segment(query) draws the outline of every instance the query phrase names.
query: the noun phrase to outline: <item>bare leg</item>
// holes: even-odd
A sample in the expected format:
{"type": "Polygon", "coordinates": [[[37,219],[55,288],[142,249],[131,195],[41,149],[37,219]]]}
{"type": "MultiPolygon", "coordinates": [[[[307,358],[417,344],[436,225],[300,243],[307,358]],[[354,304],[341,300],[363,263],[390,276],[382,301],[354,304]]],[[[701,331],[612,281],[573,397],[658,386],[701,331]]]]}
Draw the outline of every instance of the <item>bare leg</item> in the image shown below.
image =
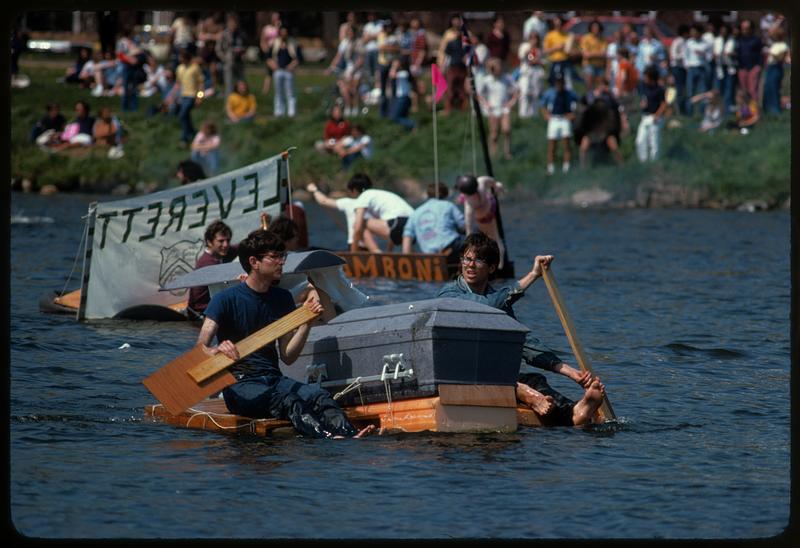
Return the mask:
{"type": "Polygon", "coordinates": [[[590,145],[590,141],[588,136],[584,136],[581,140],[579,151],[580,163],[581,167],[586,167],[587,163],[587,157],[588,149],[590,145]]]}
{"type": "Polygon", "coordinates": [[[591,422],[595,413],[602,403],[605,392],[604,386],[600,381],[598,377],[595,377],[586,389],[583,397],[580,401],[576,403],[573,409],[573,425],[578,426],[583,425],[591,422]]]}
{"type": "Polygon", "coordinates": [[[516,388],[516,396],[518,400],[532,409],[536,414],[543,416],[551,412],[555,408],[553,396],[546,396],[527,385],[518,382],[516,388]]]}
{"type": "Polygon", "coordinates": [[[504,138],[504,156],[506,160],[512,160],[511,149],[511,131],[510,114],[505,113],[501,120],[501,128],[504,138]]]}

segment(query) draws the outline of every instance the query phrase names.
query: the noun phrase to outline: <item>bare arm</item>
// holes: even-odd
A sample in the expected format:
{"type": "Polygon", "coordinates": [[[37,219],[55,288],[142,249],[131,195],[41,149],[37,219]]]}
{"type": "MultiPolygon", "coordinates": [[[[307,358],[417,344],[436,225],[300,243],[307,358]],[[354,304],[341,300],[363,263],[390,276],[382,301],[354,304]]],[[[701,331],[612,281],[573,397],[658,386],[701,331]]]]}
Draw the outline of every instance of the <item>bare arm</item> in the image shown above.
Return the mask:
{"type": "Polygon", "coordinates": [[[211,346],[211,342],[216,334],[218,329],[218,324],[210,318],[206,317],[200,331],[197,340],[197,344],[201,346],[204,352],[210,356],[216,355],[221,352],[231,359],[238,360],[240,356],[236,347],[230,340],[226,340],[215,346],[211,346]]]}
{"type": "Polygon", "coordinates": [[[359,251],[359,243],[362,239],[364,234],[366,224],[364,219],[364,215],[366,210],[365,208],[358,208],[356,211],[356,216],[354,222],[354,230],[353,239],[351,245],[351,251],[359,251]]]}
{"type": "Polygon", "coordinates": [[[306,190],[312,194],[312,196],[317,203],[325,207],[333,209],[338,209],[336,200],[326,195],[320,191],[318,187],[312,182],[306,186],[306,190]]]}
{"type": "MultiPolygon", "coordinates": [[[[282,361],[288,365],[294,363],[299,355],[307,339],[310,329],[309,322],[302,325],[291,334],[287,334],[279,339],[279,344],[282,361]]],[[[319,301],[318,296],[315,292],[310,292],[303,305],[315,312],[322,313],[323,308],[319,301]]]]}
{"type": "Polygon", "coordinates": [[[403,236],[402,245],[402,251],[405,255],[406,254],[412,253],[412,244],[413,240],[412,237],[408,236],[403,236]]]}

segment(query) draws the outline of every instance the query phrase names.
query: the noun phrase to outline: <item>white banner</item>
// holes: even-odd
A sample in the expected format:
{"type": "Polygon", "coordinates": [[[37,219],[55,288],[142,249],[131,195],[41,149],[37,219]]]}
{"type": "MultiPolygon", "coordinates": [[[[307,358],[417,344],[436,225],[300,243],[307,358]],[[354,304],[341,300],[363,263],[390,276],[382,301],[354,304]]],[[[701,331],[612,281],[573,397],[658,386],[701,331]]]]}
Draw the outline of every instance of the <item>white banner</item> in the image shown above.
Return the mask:
{"type": "Polygon", "coordinates": [[[260,227],[260,213],[265,212],[275,219],[280,213],[281,197],[279,178],[286,171],[281,155],[201,181],[138,197],[96,204],[91,250],[84,267],[88,272],[88,284],[84,273],[85,306],[82,316],[87,319],[110,318],[131,307],[144,304],[168,306],[188,299],[188,289],[158,291],[169,280],[193,270],[197,260],[204,249],[204,231],[211,222],[220,219],[233,229],[232,243],[237,243],[250,232],[260,227]]]}

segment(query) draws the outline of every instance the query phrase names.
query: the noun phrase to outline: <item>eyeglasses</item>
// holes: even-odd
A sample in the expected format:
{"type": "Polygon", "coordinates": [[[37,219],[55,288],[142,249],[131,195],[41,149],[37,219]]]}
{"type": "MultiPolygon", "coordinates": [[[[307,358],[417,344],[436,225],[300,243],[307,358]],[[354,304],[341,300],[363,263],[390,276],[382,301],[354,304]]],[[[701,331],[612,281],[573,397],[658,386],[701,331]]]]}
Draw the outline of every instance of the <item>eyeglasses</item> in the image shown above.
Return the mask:
{"type": "Polygon", "coordinates": [[[483,267],[487,265],[487,261],[478,258],[462,256],[461,259],[461,264],[466,266],[467,265],[473,264],[477,267],[483,267]]]}
{"type": "Polygon", "coordinates": [[[288,254],[285,252],[274,254],[271,253],[262,255],[259,260],[267,259],[273,262],[285,262],[288,254]]]}

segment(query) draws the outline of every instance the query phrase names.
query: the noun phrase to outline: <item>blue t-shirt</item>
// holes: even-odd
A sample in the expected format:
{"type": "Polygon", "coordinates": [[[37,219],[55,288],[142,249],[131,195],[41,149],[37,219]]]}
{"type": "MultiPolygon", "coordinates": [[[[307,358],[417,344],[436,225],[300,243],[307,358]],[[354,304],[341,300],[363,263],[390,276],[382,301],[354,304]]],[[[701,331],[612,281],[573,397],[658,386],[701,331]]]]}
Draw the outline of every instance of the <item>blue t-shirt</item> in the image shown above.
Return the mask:
{"type": "Polygon", "coordinates": [[[464,216],[460,209],[451,202],[440,199],[430,198],[416,209],[409,218],[403,230],[403,236],[409,236],[415,239],[422,252],[427,253],[436,253],[450,245],[460,234],[459,229],[464,230],[465,224],[464,216]]]}
{"type": "Polygon", "coordinates": [[[572,90],[564,89],[559,92],[554,86],[545,91],[542,97],[542,105],[553,115],[557,115],[562,116],[574,112],[577,106],[578,98],[572,90]]]}
{"type": "MultiPolygon", "coordinates": [[[[295,304],[290,292],[276,286],[271,287],[266,293],[259,293],[251,289],[246,283],[242,282],[213,296],[205,312],[206,316],[218,324],[217,338],[218,342],[229,340],[236,343],[262,328],[295,310],[295,304]]],[[[230,368],[231,372],[235,375],[255,376],[280,374],[276,341],[247,356],[230,368]]]]}

